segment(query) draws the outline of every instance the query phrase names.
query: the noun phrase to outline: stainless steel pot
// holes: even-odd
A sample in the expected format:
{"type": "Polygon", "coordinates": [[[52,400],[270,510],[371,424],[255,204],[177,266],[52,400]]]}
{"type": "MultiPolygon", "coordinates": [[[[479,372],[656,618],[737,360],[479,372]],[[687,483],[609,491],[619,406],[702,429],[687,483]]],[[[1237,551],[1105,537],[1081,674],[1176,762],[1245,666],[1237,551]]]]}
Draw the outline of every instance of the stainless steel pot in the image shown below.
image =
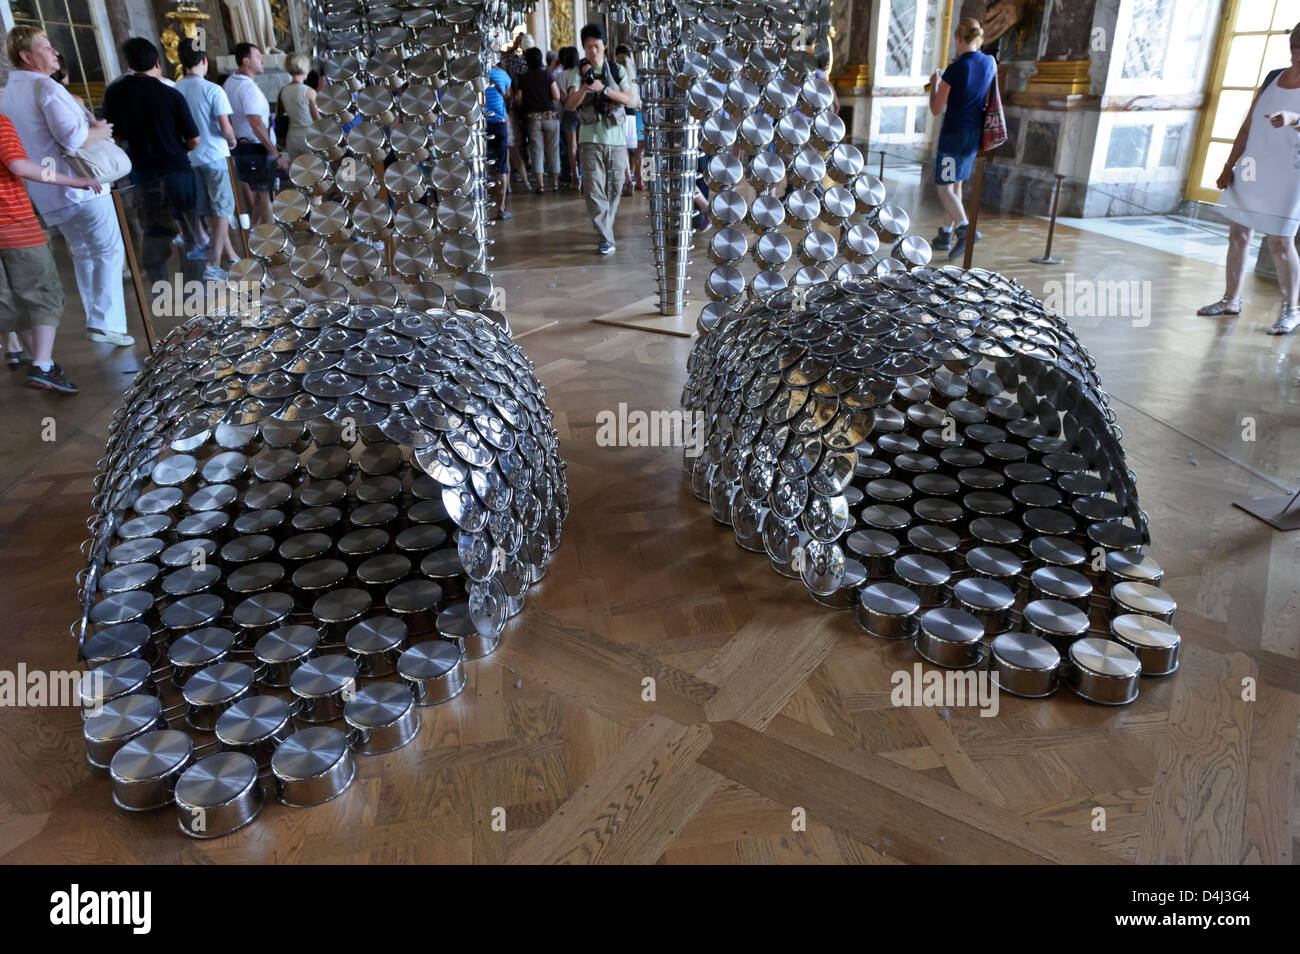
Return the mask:
{"type": "Polygon", "coordinates": [[[359,690],[345,706],[344,718],[354,731],[351,743],[354,751],[369,755],[385,753],[402,747],[413,739],[420,726],[420,719],[411,687],[406,684],[379,682],[359,690]]]}
{"type": "Polygon", "coordinates": [[[990,645],[989,666],[991,677],[1001,690],[1025,698],[1041,698],[1056,692],[1061,657],[1055,648],[1045,640],[1033,635],[1021,632],[1006,632],[995,637],[990,645]]]}
{"type": "Polygon", "coordinates": [[[187,835],[201,839],[216,838],[240,829],[255,819],[265,803],[265,792],[259,781],[257,763],[247,754],[226,751],[213,754],[198,760],[185,769],[176,783],[174,794],[179,828],[187,835]]]}
{"type": "Polygon", "coordinates": [[[342,717],[345,703],[356,691],[357,664],[351,657],[339,654],[332,654],[312,658],[301,664],[293,673],[290,680],[290,689],[301,702],[300,720],[311,723],[321,723],[333,721],[342,717]]]}
{"type": "Polygon", "coordinates": [[[908,639],[915,636],[920,612],[920,600],[912,590],[904,586],[887,582],[868,585],[861,591],[857,613],[858,624],[870,635],[884,639],[908,639]]]}
{"type": "Polygon", "coordinates": [[[412,647],[404,652],[398,662],[398,673],[411,687],[417,705],[429,706],[450,700],[464,688],[465,678],[460,649],[452,643],[444,640],[432,640],[412,647]]]}
{"type": "Polygon", "coordinates": [[[103,705],[121,697],[139,694],[158,695],[149,663],[138,657],[127,657],[106,663],[83,674],[79,684],[79,698],[83,716],[95,715],[103,705]]]}
{"type": "Polygon", "coordinates": [[[167,652],[172,669],[171,681],[174,686],[182,689],[192,676],[206,667],[226,660],[235,644],[235,633],[220,627],[206,627],[187,634],[174,641],[167,652]]]}
{"type": "Polygon", "coordinates": [[[403,621],[395,617],[379,616],[362,621],[351,628],[346,635],[345,641],[348,652],[356,662],[359,677],[380,677],[394,674],[407,637],[407,627],[403,621]]]}
{"type": "Polygon", "coordinates": [[[171,729],[162,729],[141,735],[122,746],[112,758],[109,768],[113,799],[119,808],[128,811],[148,811],[165,806],[173,801],[175,785],[181,774],[193,759],[194,745],[186,733],[171,729]]]}
{"type": "Polygon", "coordinates": [[[1058,600],[1041,599],[1029,602],[1024,608],[1024,621],[1030,633],[1051,643],[1065,659],[1070,645],[1087,634],[1089,623],[1088,615],[1076,607],[1058,600]]]}
{"type": "Polygon", "coordinates": [[[1178,668],[1181,642],[1179,635],[1172,625],[1155,617],[1138,614],[1125,614],[1114,617],[1110,623],[1111,637],[1136,655],[1141,665],[1143,676],[1160,676],[1170,674],[1178,668]]]}
{"type": "Polygon", "coordinates": [[[141,735],[168,727],[161,702],[155,695],[132,695],[119,698],[105,704],[98,714],[87,719],[82,727],[88,763],[98,769],[108,769],[114,755],[126,744],[141,735]]]}
{"type": "Polygon", "coordinates": [[[1011,615],[1016,599],[1014,591],[1002,582],[977,577],[969,577],[954,584],[952,593],[957,606],[976,617],[984,628],[986,634],[995,635],[1005,631],[1011,627],[1011,615]]]}
{"type": "Polygon", "coordinates": [[[1077,694],[1090,701],[1107,705],[1120,705],[1132,702],[1138,696],[1141,665],[1136,655],[1118,642],[1098,637],[1089,637],[1076,640],[1070,646],[1064,676],[1067,685],[1077,694]]]}
{"type": "Polygon", "coordinates": [[[314,627],[303,625],[290,625],[276,628],[260,638],[253,648],[254,655],[263,668],[258,681],[265,686],[280,688],[288,687],[293,673],[316,652],[320,641],[319,633],[314,627]]]}
{"type": "Polygon", "coordinates": [[[914,645],[919,655],[931,662],[946,668],[969,668],[980,664],[984,660],[983,626],[975,616],[965,611],[949,607],[937,607],[922,614],[919,620],[914,645]]]}
{"type": "Polygon", "coordinates": [[[212,731],[220,715],[240,700],[252,694],[256,675],[252,668],[242,663],[228,662],[212,665],[195,673],[188,679],[182,692],[182,697],[186,705],[186,722],[194,729],[207,732],[212,731]]]}
{"type": "Polygon", "coordinates": [[[1127,581],[1112,586],[1110,597],[1112,611],[1117,614],[1139,614],[1149,616],[1167,623],[1172,623],[1177,604],[1170,595],[1163,590],[1150,584],[1127,581]]]}
{"type": "Polygon", "coordinates": [[[276,794],[284,804],[293,807],[308,807],[325,803],[342,794],[354,779],[356,768],[346,738],[342,732],[329,726],[311,726],[294,733],[281,744],[273,756],[271,766],[276,794]]]}
{"type": "Polygon", "coordinates": [[[254,695],[244,699],[229,708],[218,718],[214,730],[217,739],[224,750],[240,752],[253,758],[259,766],[268,766],[277,746],[295,731],[292,705],[277,697],[266,695],[254,695]]]}

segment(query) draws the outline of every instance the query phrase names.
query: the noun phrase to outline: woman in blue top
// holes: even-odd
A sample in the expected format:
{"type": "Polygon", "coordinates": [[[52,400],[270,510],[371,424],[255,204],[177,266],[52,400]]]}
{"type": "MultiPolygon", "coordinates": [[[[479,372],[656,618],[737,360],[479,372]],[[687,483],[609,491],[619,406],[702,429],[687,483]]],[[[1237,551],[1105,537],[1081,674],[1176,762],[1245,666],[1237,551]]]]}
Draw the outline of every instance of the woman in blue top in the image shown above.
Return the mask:
{"type": "MultiPolygon", "coordinates": [[[[932,243],[934,248],[948,250],[950,260],[964,252],[967,241],[967,219],[962,202],[962,182],[970,177],[974,158],[981,144],[986,97],[996,72],[995,59],[979,51],[984,33],[978,20],[963,17],[955,31],[957,57],[944,72],[936,71],[932,79],[929,108],[934,115],[944,114],[937,146],[935,181],[938,197],[945,211],[945,223],[932,243]]],[[[977,231],[969,240],[972,244],[981,236],[977,231]]]]}

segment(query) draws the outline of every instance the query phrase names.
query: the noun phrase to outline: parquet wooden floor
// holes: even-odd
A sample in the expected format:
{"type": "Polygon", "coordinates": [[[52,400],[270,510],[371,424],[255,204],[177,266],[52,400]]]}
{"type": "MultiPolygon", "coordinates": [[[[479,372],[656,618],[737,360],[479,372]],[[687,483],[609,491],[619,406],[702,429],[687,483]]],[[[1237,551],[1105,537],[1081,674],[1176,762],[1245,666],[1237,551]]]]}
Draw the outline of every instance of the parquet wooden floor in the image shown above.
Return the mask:
{"type": "MultiPolygon", "coordinates": [[[[496,229],[495,262],[512,317],[548,391],[568,466],[572,510],[558,557],[493,656],[468,665],[469,685],[452,703],[423,711],[424,729],[408,748],[359,762],[358,780],[341,799],[306,811],[271,804],[249,829],[207,844],[183,838],[170,811],[130,817],[112,807],[106,781],[85,766],[77,714],[69,709],[0,709],[0,860],[8,862],[581,862],[688,863],[1161,862],[1288,863],[1298,856],[1297,726],[1300,721],[1300,533],[1279,534],[1228,505],[1233,496],[1270,494],[1295,478],[1300,400],[1296,343],[1264,337],[1272,289],[1251,279],[1252,311],[1228,326],[1191,316],[1192,307],[1218,296],[1221,273],[1204,264],[1062,228],[1055,247],[1067,265],[1045,270],[1024,261],[1041,250],[1042,222],[986,216],[978,263],[1017,276],[1036,292],[1066,274],[1152,282],[1152,323],[1142,328],[1121,319],[1077,322],[1113,395],[1184,639],[1183,668],[1172,678],[1145,681],[1136,704],[1110,710],[1062,693],[1047,702],[1002,697],[999,716],[983,719],[975,709],[893,708],[889,675],[915,661],[906,647],[870,640],[847,613],[823,609],[712,521],[681,478],[679,450],[596,446],[596,413],[607,408],[677,408],[690,341],[589,322],[654,292],[641,197],[625,200],[616,256],[598,259],[575,196],[517,197],[515,219],[496,229]],[[1256,441],[1242,442],[1242,416],[1256,418],[1256,441]],[[1242,679],[1257,680],[1257,701],[1242,702],[1242,679]],[[505,831],[493,828],[493,809],[505,808],[505,831]],[[643,701],[645,678],[655,679],[656,699],[643,701]]],[[[5,445],[0,451],[0,577],[5,581],[2,667],[74,668],[68,632],[93,469],[130,357],[103,363],[69,330],[62,359],[84,393],[60,404],[10,385],[5,445]],[[59,439],[41,443],[37,421],[54,407],[59,439]]],[[[923,204],[918,231],[932,231],[933,209],[923,204]]]]}

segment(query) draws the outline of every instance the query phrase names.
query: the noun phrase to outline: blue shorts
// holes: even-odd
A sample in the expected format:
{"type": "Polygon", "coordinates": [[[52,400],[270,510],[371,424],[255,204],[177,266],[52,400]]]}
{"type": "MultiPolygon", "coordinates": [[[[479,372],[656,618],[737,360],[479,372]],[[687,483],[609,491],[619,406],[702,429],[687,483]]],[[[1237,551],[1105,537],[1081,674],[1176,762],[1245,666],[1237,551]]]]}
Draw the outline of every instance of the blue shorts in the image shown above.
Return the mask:
{"type": "Polygon", "coordinates": [[[970,129],[942,130],[938,140],[934,177],[935,185],[943,185],[964,181],[969,178],[972,172],[974,159],[982,141],[983,131],[981,127],[970,129]]]}

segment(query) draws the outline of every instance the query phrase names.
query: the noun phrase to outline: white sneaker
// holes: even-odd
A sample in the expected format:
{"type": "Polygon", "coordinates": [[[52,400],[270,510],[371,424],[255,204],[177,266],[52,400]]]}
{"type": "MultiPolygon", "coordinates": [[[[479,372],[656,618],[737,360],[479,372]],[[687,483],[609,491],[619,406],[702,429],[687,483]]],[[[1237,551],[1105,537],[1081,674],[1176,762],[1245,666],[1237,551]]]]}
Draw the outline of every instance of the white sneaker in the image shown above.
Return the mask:
{"type": "Polygon", "coordinates": [[[218,266],[209,265],[204,267],[202,275],[203,281],[208,282],[226,283],[229,279],[228,273],[223,269],[218,266]]]}
{"type": "Polygon", "coordinates": [[[109,331],[102,329],[90,328],[87,333],[90,340],[97,343],[107,343],[117,347],[128,347],[134,345],[134,338],[127,334],[109,331]]]}

